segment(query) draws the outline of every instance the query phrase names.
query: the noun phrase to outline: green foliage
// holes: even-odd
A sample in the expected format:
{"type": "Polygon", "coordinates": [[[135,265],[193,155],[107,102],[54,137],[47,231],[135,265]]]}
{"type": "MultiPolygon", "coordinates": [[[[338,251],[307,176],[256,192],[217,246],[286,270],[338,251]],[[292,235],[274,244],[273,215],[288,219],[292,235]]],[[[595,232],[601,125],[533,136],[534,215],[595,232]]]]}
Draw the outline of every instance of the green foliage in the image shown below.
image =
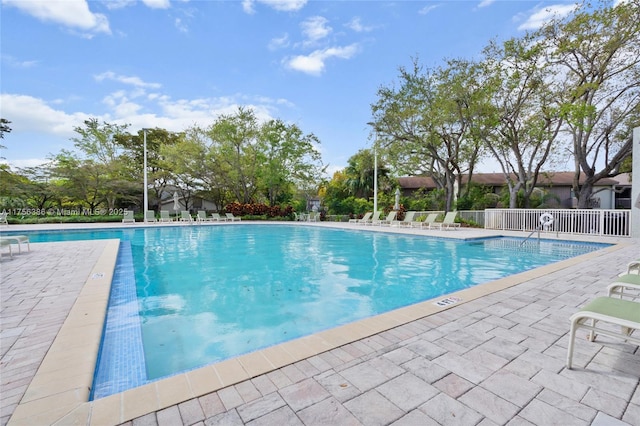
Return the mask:
{"type": "Polygon", "coordinates": [[[229,213],[231,213],[235,216],[244,217],[258,217],[263,216],[269,218],[281,218],[285,217],[289,218],[293,218],[294,209],[290,206],[271,206],[260,203],[241,203],[235,202],[226,205],[224,210],[229,213]]]}
{"type": "Polygon", "coordinates": [[[495,208],[499,200],[498,194],[493,194],[491,188],[481,185],[471,184],[457,200],[456,207],[459,210],[483,210],[487,208],[495,208]]]}
{"type": "Polygon", "coordinates": [[[444,210],[445,206],[445,199],[444,195],[445,193],[444,189],[429,190],[419,189],[416,193],[414,198],[407,200],[406,205],[407,210],[422,211],[435,211],[444,210]]]}

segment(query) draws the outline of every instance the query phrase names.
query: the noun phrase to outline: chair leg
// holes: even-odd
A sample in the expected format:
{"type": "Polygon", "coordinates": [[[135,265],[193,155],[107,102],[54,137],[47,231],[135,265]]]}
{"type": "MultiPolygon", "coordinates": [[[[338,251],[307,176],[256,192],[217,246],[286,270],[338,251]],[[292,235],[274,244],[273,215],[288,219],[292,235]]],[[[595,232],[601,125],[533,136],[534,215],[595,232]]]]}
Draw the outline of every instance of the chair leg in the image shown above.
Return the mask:
{"type": "Polygon", "coordinates": [[[572,368],[572,360],[575,340],[576,328],[576,321],[572,321],[570,329],[569,341],[566,365],[567,368],[570,369],[572,368]]]}

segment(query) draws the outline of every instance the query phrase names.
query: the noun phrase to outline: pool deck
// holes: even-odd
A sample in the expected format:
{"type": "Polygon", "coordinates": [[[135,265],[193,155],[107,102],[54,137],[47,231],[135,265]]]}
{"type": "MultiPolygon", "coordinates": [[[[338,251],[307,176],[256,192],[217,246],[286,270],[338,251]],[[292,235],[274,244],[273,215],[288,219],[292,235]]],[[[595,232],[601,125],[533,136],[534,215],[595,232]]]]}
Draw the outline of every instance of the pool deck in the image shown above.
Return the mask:
{"type": "MultiPolygon", "coordinates": [[[[565,239],[614,243],[611,247],[442,297],[172,377],[87,403],[118,244],[117,240],[33,243],[29,252],[13,250],[13,259],[3,247],[0,267],[0,425],[208,425],[553,425],[640,425],[640,347],[602,336],[592,343],[585,340],[586,332],[578,333],[572,370],[565,369],[570,315],[595,296],[605,295],[606,286],[634,259],[640,258],[640,241],[628,238],[613,239],[584,236],[561,236],[565,239]]],[[[527,234],[473,229],[438,231],[321,222],[307,225],[463,238],[527,234]]],[[[34,230],[36,226],[10,226],[0,231],[34,230]]],[[[71,226],[47,225],[39,229],[59,229],[71,226]]],[[[243,226],[239,223],[202,226],[243,226]]],[[[556,240],[555,233],[542,236],[556,240]]]]}

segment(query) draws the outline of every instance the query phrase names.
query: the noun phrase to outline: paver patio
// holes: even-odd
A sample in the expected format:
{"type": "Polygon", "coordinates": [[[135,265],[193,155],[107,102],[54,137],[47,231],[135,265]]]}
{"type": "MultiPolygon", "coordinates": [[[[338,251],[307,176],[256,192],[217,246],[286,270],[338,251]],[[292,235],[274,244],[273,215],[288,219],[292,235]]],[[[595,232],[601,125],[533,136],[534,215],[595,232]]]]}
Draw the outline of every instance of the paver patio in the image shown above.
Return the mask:
{"type": "MultiPolygon", "coordinates": [[[[573,371],[565,368],[570,315],[596,295],[604,295],[606,286],[633,259],[640,257],[640,242],[628,238],[620,248],[477,299],[330,350],[207,394],[183,398],[182,402],[126,420],[127,425],[412,425],[624,425],[640,425],[640,348],[601,336],[593,343],[586,341],[584,331],[576,343],[573,371]]],[[[0,337],[0,423],[14,424],[11,418],[105,246],[104,240],[60,243],[31,243],[31,252],[13,256],[12,261],[4,254],[0,263],[1,284],[0,337]]],[[[88,413],[89,424],[98,424],[98,417],[88,413]]],[[[73,417],[61,418],[60,424],[71,424],[73,417]]]]}

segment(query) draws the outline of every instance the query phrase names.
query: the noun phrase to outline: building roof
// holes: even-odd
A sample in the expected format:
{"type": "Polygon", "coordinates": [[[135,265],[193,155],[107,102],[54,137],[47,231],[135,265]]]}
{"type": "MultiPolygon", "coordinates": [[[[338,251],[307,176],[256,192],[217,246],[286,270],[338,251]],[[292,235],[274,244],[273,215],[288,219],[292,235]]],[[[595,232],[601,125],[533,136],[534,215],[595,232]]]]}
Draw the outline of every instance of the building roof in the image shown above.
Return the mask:
{"type": "MultiPolygon", "coordinates": [[[[537,186],[572,186],[574,176],[574,172],[550,172],[539,174],[537,186]]],[[[422,176],[398,177],[398,182],[403,189],[414,189],[425,188],[430,189],[438,187],[432,177],[422,176]]],[[[475,173],[472,177],[472,182],[480,185],[493,186],[505,186],[505,175],[501,173],[475,173]]],[[[628,185],[628,174],[624,173],[613,178],[604,178],[599,180],[595,185],[599,186],[628,185]]],[[[585,175],[581,174],[579,183],[583,183],[585,179],[585,175]]],[[[463,175],[463,182],[466,181],[466,175],[463,175]]]]}

